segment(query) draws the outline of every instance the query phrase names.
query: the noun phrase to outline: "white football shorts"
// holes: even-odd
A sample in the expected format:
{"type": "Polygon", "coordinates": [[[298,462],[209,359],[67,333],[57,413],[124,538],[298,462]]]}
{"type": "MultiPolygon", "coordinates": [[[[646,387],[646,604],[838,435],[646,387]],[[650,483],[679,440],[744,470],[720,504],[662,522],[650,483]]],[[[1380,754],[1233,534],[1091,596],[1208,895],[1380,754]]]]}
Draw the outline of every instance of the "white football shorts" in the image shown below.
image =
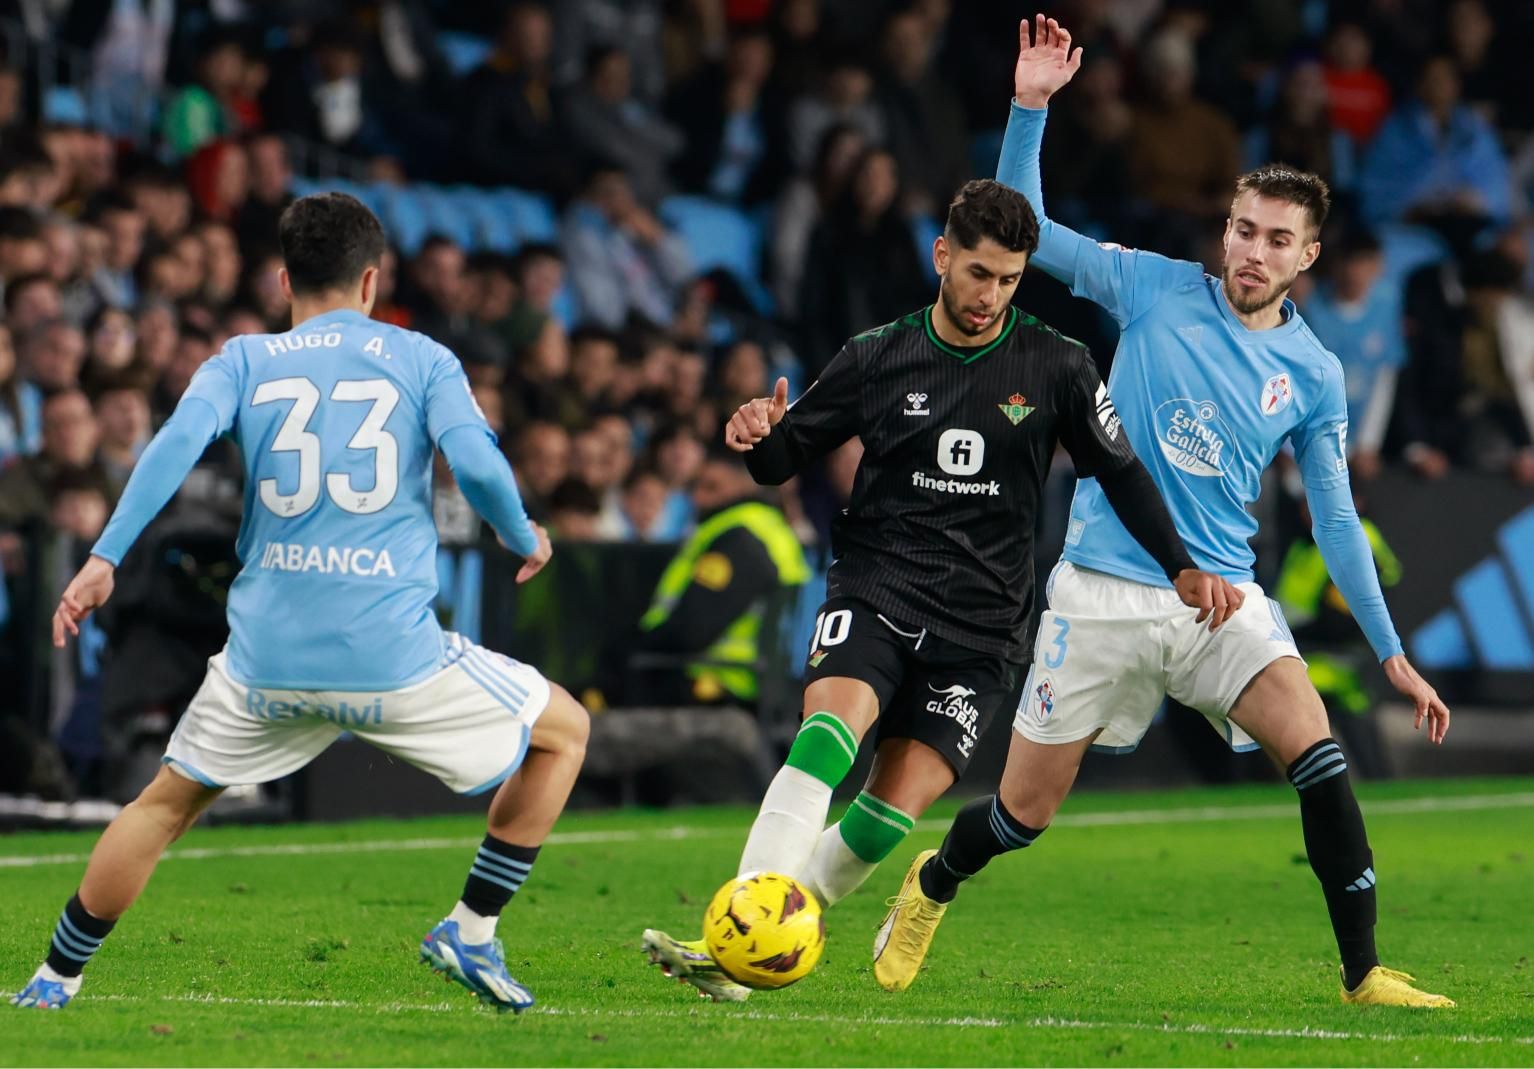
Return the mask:
{"type": "Polygon", "coordinates": [[[229,677],[223,651],[211,658],[204,681],[174,731],[162,762],[188,778],[212,787],[265,783],[292,773],[308,764],[345,731],[435,776],[457,793],[476,794],[491,790],[516,771],[525,756],[533,726],[548,704],[551,686],[536,669],[447,632],[443,667],[425,680],[394,692],[301,691],[250,687],[229,677]]]}
{"type": "Polygon", "coordinates": [[[1194,621],[1198,611],[1182,604],[1175,591],[1082,568],[1061,560],[1045,585],[1049,609],[1042,615],[1033,662],[1013,728],[1035,743],[1061,744],[1080,740],[1102,729],[1092,748],[1124,754],[1135,749],[1167,696],[1203,714],[1233,750],[1254,750],[1258,745],[1227,717],[1249,681],[1276,659],[1300,656],[1281,610],[1256,583],[1239,584],[1246,601],[1215,633],[1194,621]]]}

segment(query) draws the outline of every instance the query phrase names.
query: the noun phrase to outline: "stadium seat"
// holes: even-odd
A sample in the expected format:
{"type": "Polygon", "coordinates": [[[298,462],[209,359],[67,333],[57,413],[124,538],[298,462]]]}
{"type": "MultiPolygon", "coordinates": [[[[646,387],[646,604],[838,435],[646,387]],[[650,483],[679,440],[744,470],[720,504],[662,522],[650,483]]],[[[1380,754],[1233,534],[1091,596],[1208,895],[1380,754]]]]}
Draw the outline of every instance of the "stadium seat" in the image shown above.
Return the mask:
{"type": "Polygon", "coordinates": [[[758,311],[765,315],[771,314],[773,300],[760,281],[762,236],[745,214],[733,207],[704,197],[682,195],[668,198],[660,205],[660,214],[663,221],[678,232],[687,246],[696,272],[702,274],[715,269],[726,270],[739,281],[758,311]]]}
{"type": "Polygon", "coordinates": [[[436,43],[453,74],[461,77],[483,64],[495,47],[489,39],[475,34],[457,31],[442,31],[437,34],[436,43]]]}
{"type": "Polygon", "coordinates": [[[380,216],[394,244],[406,255],[414,255],[431,231],[431,223],[424,204],[416,187],[380,187],[378,191],[380,199],[380,216]]]}
{"type": "Polygon", "coordinates": [[[942,234],[943,226],[937,219],[929,216],[921,216],[911,220],[911,228],[914,242],[917,248],[918,261],[922,266],[924,274],[932,285],[938,285],[939,279],[932,262],[932,246],[937,237],[942,234]]]}

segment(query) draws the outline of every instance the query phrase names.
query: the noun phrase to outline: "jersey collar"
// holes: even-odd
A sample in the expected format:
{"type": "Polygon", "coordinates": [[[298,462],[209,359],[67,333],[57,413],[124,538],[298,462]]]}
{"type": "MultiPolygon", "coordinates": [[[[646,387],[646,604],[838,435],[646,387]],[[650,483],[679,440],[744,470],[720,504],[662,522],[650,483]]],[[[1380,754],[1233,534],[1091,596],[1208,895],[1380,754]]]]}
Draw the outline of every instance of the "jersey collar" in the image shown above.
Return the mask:
{"type": "Polygon", "coordinates": [[[991,352],[1004,342],[1016,326],[1019,319],[1019,312],[1015,306],[1009,305],[1007,311],[1008,319],[1004,328],[993,341],[983,347],[966,349],[952,346],[942,341],[936,333],[932,323],[932,314],[934,306],[929,305],[922,315],[923,323],[930,342],[942,351],[968,365],[991,352]]]}
{"type": "Polygon", "coordinates": [[[329,322],[348,322],[354,324],[366,324],[375,322],[355,309],[342,307],[319,313],[293,326],[290,330],[295,331],[306,328],[311,328],[329,322]]]}

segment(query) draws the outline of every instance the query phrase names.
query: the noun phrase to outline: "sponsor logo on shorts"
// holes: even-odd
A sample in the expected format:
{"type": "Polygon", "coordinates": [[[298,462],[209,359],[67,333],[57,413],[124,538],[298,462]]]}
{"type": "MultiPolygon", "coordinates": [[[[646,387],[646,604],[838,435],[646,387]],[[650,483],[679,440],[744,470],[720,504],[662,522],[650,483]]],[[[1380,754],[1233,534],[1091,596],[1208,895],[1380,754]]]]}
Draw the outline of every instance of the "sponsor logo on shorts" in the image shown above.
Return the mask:
{"type": "Polygon", "coordinates": [[[1044,679],[1035,689],[1035,695],[1038,707],[1038,719],[1041,721],[1045,720],[1052,714],[1054,706],[1054,692],[1050,681],[1044,679]]]}
{"type": "Polygon", "coordinates": [[[366,704],[353,705],[343,700],[335,704],[320,702],[276,700],[261,690],[250,688],[246,693],[245,712],[254,718],[267,721],[277,721],[311,717],[327,720],[345,728],[382,724],[383,705],[381,696],[366,704]]]}
{"type": "Polygon", "coordinates": [[[814,668],[818,667],[828,655],[826,651],[817,649],[811,655],[808,662],[810,667],[814,668]]]}
{"type": "Polygon", "coordinates": [[[929,690],[942,697],[927,701],[926,711],[954,720],[965,732],[958,744],[958,750],[965,757],[972,756],[972,751],[978,736],[979,710],[967,700],[977,695],[977,691],[961,684],[940,688],[929,684],[929,690]]]}

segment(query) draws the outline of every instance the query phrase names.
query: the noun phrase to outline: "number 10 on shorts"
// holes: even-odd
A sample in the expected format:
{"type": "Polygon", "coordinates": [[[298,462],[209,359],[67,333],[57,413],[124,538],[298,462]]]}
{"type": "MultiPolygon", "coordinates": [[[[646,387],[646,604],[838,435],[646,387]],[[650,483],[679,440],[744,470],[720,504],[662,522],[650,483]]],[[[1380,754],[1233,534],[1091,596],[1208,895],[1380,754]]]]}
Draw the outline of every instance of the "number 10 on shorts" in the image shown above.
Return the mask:
{"type": "Polygon", "coordinates": [[[817,615],[814,632],[810,645],[809,660],[811,667],[817,667],[827,654],[827,650],[846,641],[850,633],[852,613],[850,609],[841,609],[828,612],[822,611],[817,615]]]}

